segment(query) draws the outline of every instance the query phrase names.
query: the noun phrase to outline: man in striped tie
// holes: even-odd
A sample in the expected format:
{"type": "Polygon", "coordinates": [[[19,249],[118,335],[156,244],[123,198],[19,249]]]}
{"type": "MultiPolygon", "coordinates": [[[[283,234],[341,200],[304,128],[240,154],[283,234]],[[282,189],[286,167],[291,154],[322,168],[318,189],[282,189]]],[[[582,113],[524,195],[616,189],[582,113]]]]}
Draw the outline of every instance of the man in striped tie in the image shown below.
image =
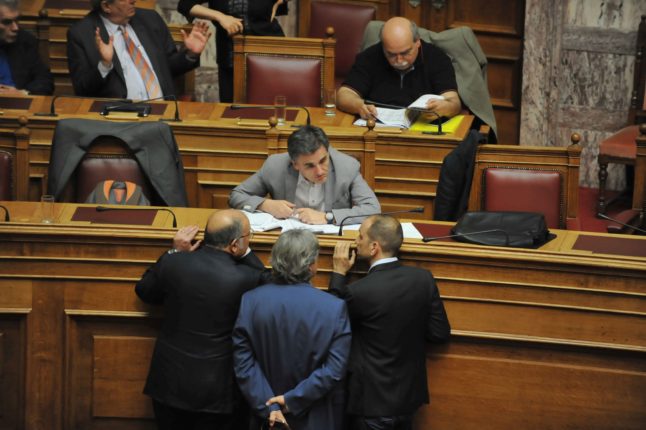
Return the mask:
{"type": "Polygon", "coordinates": [[[198,21],[188,35],[182,30],[185,44],[178,50],[164,21],[155,11],[135,8],[135,0],[91,0],[93,9],[89,14],[71,28],[68,33],[68,57],[70,73],[76,95],[95,97],[126,98],[137,100],[152,99],[176,94],[173,84],[173,78],[193,69],[199,65],[199,58],[210,35],[207,23],[198,21]]]}

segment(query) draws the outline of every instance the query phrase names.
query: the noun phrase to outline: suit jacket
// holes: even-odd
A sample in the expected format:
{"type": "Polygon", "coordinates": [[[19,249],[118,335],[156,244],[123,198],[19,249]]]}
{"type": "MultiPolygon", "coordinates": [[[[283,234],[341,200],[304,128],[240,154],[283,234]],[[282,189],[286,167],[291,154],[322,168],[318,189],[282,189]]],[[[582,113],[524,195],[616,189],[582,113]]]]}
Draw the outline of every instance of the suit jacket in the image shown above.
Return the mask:
{"type": "MultiPolygon", "coordinates": [[[[127,98],[127,89],[122,69],[116,53],[113,58],[113,70],[103,79],[98,69],[100,58],[94,37],[96,27],[100,28],[100,34],[104,42],[108,43],[109,37],[107,31],[97,11],[92,11],[81,20],[70,28],[67,35],[67,46],[70,75],[76,95],[92,97],[121,98],[127,98]]],[[[191,61],[186,58],[186,51],[177,49],[166,24],[156,11],[143,9],[137,9],[135,14],[130,23],[147,54],[158,79],[163,95],[175,95],[173,78],[183,74],[199,65],[199,61],[191,61]]]]}
{"type": "Polygon", "coordinates": [[[293,430],[323,430],[338,429],[342,427],[343,407],[343,379],[345,375],[351,340],[349,320],[344,302],[307,284],[285,285],[269,284],[244,294],[233,334],[235,372],[240,388],[255,415],[265,419],[269,414],[269,408],[264,404],[272,396],[284,394],[289,412],[285,417],[293,430]]]}
{"type": "Polygon", "coordinates": [[[38,49],[38,41],[32,34],[24,30],[20,29],[16,40],[14,43],[1,47],[5,50],[13,80],[17,89],[22,89],[27,90],[30,94],[41,95],[51,95],[54,90],[54,84],[52,75],[48,66],[41,60],[38,49]]]}
{"type": "Polygon", "coordinates": [[[353,335],[351,355],[348,370],[348,413],[363,416],[387,416],[412,414],[422,404],[429,401],[426,376],[426,341],[440,342],[449,338],[450,325],[432,274],[424,269],[403,266],[397,261],[376,266],[363,278],[347,287],[343,276],[333,273],[330,283],[330,291],[346,300],[351,321],[353,335]]]}
{"type": "MultiPolygon", "coordinates": [[[[419,28],[420,39],[433,44],[444,51],[451,59],[455,72],[459,95],[462,101],[474,115],[490,126],[494,134],[497,135],[497,126],[489,94],[487,80],[487,59],[479,44],[475,35],[469,27],[459,27],[438,33],[419,28]]],[[[384,23],[383,21],[371,21],[365,29],[361,50],[379,42],[379,33],[384,23]]]]}
{"type": "Polygon", "coordinates": [[[163,304],[164,308],[163,324],[155,345],[144,393],[166,405],[185,410],[215,413],[231,413],[236,402],[241,400],[237,391],[233,370],[231,335],[242,294],[263,282],[263,265],[253,253],[238,261],[226,252],[204,246],[194,252],[164,253],[154,265],[146,271],[135,287],[136,294],[146,303],[163,304]]]}
{"type": "Polygon", "coordinates": [[[80,119],[60,119],[56,127],[52,144],[48,173],[48,193],[53,195],[58,199],[79,163],[96,138],[107,135],[119,138],[132,152],[157,194],[167,206],[187,206],[188,202],[185,187],[183,165],[173,133],[168,124],[157,122],[115,122],[80,119]]]}
{"type": "MultiPolygon", "coordinates": [[[[380,213],[381,209],[376,196],[362,177],[359,171],[360,164],[353,158],[329,147],[330,165],[328,176],[325,186],[325,211],[332,211],[337,224],[347,216],[359,216],[380,213]]],[[[270,155],[259,171],[246,180],[232,191],[229,198],[229,205],[233,208],[255,210],[264,200],[268,193],[272,199],[294,202],[299,173],[293,169],[288,153],[270,155]]]]}

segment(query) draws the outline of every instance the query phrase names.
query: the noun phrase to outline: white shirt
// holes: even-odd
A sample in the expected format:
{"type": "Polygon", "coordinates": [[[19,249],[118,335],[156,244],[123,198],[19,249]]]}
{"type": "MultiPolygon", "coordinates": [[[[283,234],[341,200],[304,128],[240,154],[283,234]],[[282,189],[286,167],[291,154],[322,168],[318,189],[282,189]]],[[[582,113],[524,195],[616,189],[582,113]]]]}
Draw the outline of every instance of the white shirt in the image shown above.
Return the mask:
{"type": "MultiPolygon", "coordinates": [[[[103,16],[100,17],[109,35],[114,37],[113,45],[116,54],[120,62],[124,76],[127,89],[127,98],[134,100],[146,100],[151,98],[148,94],[143,80],[127,49],[123,35],[119,25],[113,23],[103,16]]],[[[141,52],[144,59],[150,67],[160,88],[159,82],[150,60],[144,48],[141,44],[133,28],[128,23],[125,27],[129,37],[141,52]]],[[[98,69],[104,79],[113,68],[114,62],[108,69],[99,60],[98,69]]]]}
{"type": "Polygon", "coordinates": [[[383,258],[376,261],[370,266],[369,270],[371,270],[375,267],[382,264],[385,264],[393,262],[398,261],[398,258],[396,257],[389,257],[387,258],[383,258]]]}
{"type": "Polygon", "coordinates": [[[310,208],[322,212],[325,210],[325,183],[319,184],[315,184],[310,182],[299,173],[295,194],[295,202],[296,208],[310,208]]]}

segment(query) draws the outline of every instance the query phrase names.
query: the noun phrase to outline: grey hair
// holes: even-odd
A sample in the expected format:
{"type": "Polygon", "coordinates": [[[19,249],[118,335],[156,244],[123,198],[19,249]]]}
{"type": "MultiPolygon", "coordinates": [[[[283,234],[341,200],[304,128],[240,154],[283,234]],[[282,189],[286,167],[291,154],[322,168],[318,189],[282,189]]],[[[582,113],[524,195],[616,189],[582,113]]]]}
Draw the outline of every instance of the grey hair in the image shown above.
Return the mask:
{"type": "Polygon", "coordinates": [[[101,3],[106,2],[104,3],[111,4],[115,1],[113,0],[91,0],[92,11],[93,10],[98,11],[102,11],[101,7],[101,3]]]}
{"type": "Polygon", "coordinates": [[[292,161],[296,161],[297,158],[302,155],[308,155],[314,153],[322,146],[328,150],[329,146],[329,141],[326,135],[321,128],[309,125],[311,126],[303,126],[291,134],[288,139],[288,153],[292,161]]]}
{"type": "Polygon", "coordinates": [[[310,266],[315,263],[318,257],[319,247],[318,241],[315,235],[309,230],[290,230],[280,235],[272,249],[270,261],[272,266],[272,272],[276,282],[286,284],[295,284],[307,282],[311,279],[313,275],[310,270],[310,266]]]}
{"type": "Polygon", "coordinates": [[[234,218],[231,223],[217,230],[210,231],[205,227],[204,239],[204,243],[218,249],[224,249],[233,241],[240,238],[243,234],[243,223],[240,219],[234,218]]]}
{"type": "Polygon", "coordinates": [[[11,10],[15,10],[19,9],[19,0],[0,0],[0,6],[3,6],[11,10]]]}
{"type": "MultiPolygon", "coordinates": [[[[419,30],[418,27],[414,21],[410,20],[408,20],[410,25],[410,30],[413,38],[413,42],[417,42],[420,38],[419,30]]],[[[386,24],[382,25],[379,31],[379,38],[380,42],[383,42],[383,29],[385,25],[386,24]]]]}

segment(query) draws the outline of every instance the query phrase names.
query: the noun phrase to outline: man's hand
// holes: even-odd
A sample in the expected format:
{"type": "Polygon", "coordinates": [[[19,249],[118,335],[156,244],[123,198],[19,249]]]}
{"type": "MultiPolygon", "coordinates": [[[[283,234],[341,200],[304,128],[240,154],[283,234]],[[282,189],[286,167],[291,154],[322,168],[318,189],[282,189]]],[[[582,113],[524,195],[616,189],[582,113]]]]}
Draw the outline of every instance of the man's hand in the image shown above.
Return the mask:
{"type": "Polygon", "coordinates": [[[244,28],[243,29],[243,24],[242,19],[238,18],[228,15],[223,15],[218,21],[221,26],[226,30],[229,36],[232,36],[242,32],[244,28]]]}
{"type": "Polygon", "coordinates": [[[292,215],[295,204],[285,200],[279,200],[265,199],[258,207],[259,210],[269,213],[276,218],[280,219],[284,219],[289,217],[292,215]]]}
{"type": "Polygon", "coordinates": [[[114,52],[113,44],[114,36],[110,35],[108,43],[104,43],[100,35],[99,27],[97,27],[95,31],[95,42],[100,55],[101,60],[103,64],[106,68],[111,68],[112,64],[114,52]]]}
{"type": "Polygon", "coordinates": [[[189,53],[195,57],[199,57],[205,47],[207,42],[211,35],[207,22],[203,21],[196,21],[191,30],[188,36],[182,28],[181,32],[184,40],[184,45],[189,53]]]}
{"type": "Polygon", "coordinates": [[[351,88],[342,86],[337,92],[337,105],[339,109],[347,113],[360,115],[364,119],[376,118],[377,111],[374,105],[367,105],[361,96],[351,88]]]}
{"type": "Polygon", "coordinates": [[[371,104],[368,105],[364,103],[363,102],[358,112],[361,117],[362,118],[367,120],[368,119],[372,118],[376,119],[377,117],[377,110],[375,106],[371,104]]]}
{"type": "MultiPolygon", "coordinates": [[[[453,91],[449,91],[442,94],[442,96],[446,99],[442,100],[429,100],[426,105],[426,108],[433,111],[439,115],[443,117],[452,117],[460,113],[461,109],[461,103],[457,92],[453,91]]],[[[438,119],[434,117],[430,120],[438,119]]]]}
{"type": "Polygon", "coordinates": [[[333,272],[345,276],[354,264],[356,257],[356,253],[353,249],[351,252],[351,242],[343,241],[337,241],[334,251],[333,258],[333,272]]]}
{"type": "Polygon", "coordinates": [[[200,239],[193,244],[192,242],[199,230],[199,226],[195,225],[192,226],[186,226],[179,229],[173,239],[173,248],[179,251],[186,251],[191,252],[198,248],[201,243],[200,239]]]}
{"type": "Polygon", "coordinates": [[[325,213],[309,208],[300,208],[296,210],[296,214],[299,220],[304,223],[314,225],[327,224],[327,221],[325,217],[325,213]]]}
{"type": "Polygon", "coordinates": [[[285,402],[284,395],[281,395],[270,398],[266,403],[266,406],[270,406],[273,404],[278,404],[282,410],[271,411],[269,417],[270,428],[273,427],[276,422],[283,424],[287,428],[289,429],[289,426],[283,414],[283,411],[287,412],[287,408],[285,402]]]}

